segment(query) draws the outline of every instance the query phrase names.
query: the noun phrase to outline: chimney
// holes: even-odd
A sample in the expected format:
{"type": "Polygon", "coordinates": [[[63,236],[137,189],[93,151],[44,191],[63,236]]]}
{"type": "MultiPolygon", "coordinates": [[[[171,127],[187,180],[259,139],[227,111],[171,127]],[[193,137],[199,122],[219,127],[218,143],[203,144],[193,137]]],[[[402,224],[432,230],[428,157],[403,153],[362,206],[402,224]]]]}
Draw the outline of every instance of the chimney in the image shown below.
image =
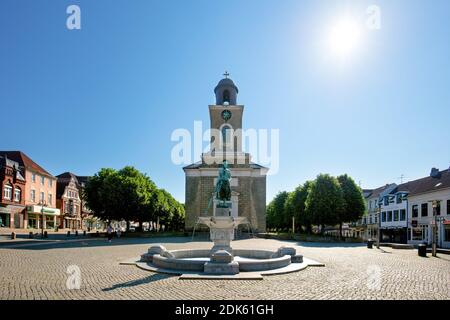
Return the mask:
{"type": "Polygon", "coordinates": [[[430,177],[437,178],[439,175],[439,170],[438,168],[434,168],[434,166],[431,170],[430,175],[430,177]]]}

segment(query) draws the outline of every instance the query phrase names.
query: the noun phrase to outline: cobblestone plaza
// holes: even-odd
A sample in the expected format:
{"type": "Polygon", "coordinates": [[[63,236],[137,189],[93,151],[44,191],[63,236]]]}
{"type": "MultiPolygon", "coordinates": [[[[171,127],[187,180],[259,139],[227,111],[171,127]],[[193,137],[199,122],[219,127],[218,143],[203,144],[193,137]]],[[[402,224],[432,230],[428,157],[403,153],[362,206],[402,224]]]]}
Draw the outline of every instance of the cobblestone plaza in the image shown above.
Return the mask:
{"type": "Polygon", "coordinates": [[[158,239],[116,239],[110,244],[103,239],[67,240],[44,243],[32,242],[0,243],[0,299],[205,299],[327,299],[450,299],[450,256],[446,255],[424,258],[419,257],[416,250],[399,250],[387,248],[369,250],[362,244],[287,242],[275,240],[254,239],[237,241],[232,244],[236,248],[260,248],[275,249],[283,245],[295,246],[298,252],[309,258],[325,263],[325,267],[310,267],[297,273],[264,277],[264,280],[179,280],[178,277],[148,272],[131,265],[120,265],[121,261],[136,257],[145,252],[152,243],[163,243],[168,249],[189,248],[210,248],[211,242],[190,242],[191,238],[162,238],[158,239]],[[81,272],[81,289],[67,289],[67,281],[70,276],[67,272],[70,266],[78,266],[81,272]]]}

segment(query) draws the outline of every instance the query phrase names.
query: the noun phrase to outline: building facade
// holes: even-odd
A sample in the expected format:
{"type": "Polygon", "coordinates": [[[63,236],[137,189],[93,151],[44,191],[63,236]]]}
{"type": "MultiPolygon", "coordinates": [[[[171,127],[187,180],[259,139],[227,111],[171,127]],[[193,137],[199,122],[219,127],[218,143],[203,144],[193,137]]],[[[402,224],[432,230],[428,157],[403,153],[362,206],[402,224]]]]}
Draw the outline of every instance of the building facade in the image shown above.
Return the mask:
{"type": "Polygon", "coordinates": [[[67,172],[57,176],[57,207],[60,209],[61,215],[58,221],[59,228],[76,230],[81,229],[82,225],[81,206],[81,200],[77,177],[73,173],[67,172]]]}
{"type": "Polygon", "coordinates": [[[380,242],[399,243],[407,244],[407,220],[408,198],[407,200],[408,192],[404,189],[402,189],[403,185],[399,185],[390,192],[381,197],[380,202],[381,217],[380,228],[380,242]]]}
{"type": "Polygon", "coordinates": [[[366,212],[358,224],[362,229],[361,238],[365,241],[369,239],[377,239],[378,235],[379,225],[379,220],[380,198],[382,198],[386,195],[392,192],[397,186],[396,184],[387,184],[387,185],[371,190],[363,190],[363,192],[366,204],[366,212]]]}
{"type": "Polygon", "coordinates": [[[57,219],[61,213],[56,207],[56,178],[49,173],[21,151],[0,151],[0,155],[6,156],[9,159],[17,162],[19,167],[23,168],[25,175],[25,185],[22,191],[22,197],[24,197],[24,202],[25,208],[19,218],[19,222],[14,221],[14,228],[42,229],[42,225],[46,229],[54,229],[57,225],[57,219]]]}
{"type": "Polygon", "coordinates": [[[24,168],[20,166],[18,162],[8,159],[7,155],[0,155],[0,192],[1,196],[0,201],[0,227],[15,228],[19,228],[23,224],[25,205],[25,199],[24,194],[26,181],[25,179],[24,168]]]}
{"type": "Polygon", "coordinates": [[[433,168],[429,177],[410,182],[405,188],[409,189],[408,204],[408,243],[413,244],[425,243],[430,245],[433,240],[433,233],[435,231],[437,247],[450,248],[450,169],[442,171],[433,168]]]}
{"type": "Polygon", "coordinates": [[[266,231],[266,177],[268,169],[252,162],[250,154],[242,152],[242,121],[244,106],[237,104],[238,89],[231,79],[225,78],[220,81],[214,90],[216,97],[216,105],[209,105],[209,110],[211,126],[211,140],[210,151],[202,154],[201,161],[183,168],[186,179],[185,205],[186,209],[185,230],[192,230],[197,223],[198,217],[203,216],[213,215],[215,208],[214,191],[219,169],[224,159],[228,161],[232,177],[231,184],[232,193],[231,197],[232,205],[232,216],[238,216],[247,217],[254,231],[261,232],[266,231]]]}

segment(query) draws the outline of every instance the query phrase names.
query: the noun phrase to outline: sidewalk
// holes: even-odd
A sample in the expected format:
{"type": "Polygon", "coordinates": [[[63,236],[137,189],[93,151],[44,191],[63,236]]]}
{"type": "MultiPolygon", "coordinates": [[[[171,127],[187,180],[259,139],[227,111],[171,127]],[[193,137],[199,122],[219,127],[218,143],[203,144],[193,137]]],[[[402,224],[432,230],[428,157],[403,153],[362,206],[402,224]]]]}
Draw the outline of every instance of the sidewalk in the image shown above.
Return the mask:
{"type": "Polygon", "coordinates": [[[35,242],[62,241],[66,240],[83,239],[92,238],[96,231],[86,232],[86,235],[83,235],[84,230],[78,230],[78,237],[74,231],[69,229],[61,229],[57,232],[52,230],[43,230],[47,232],[47,238],[42,238],[41,234],[42,230],[34,229],[22,229],[0,228],[0,245],[18,243],[35,242]],[[11,239],[11,234],[12,232],[16,233],[16,239],[11,239]],[[31,231],[34,235],[31,239],[29,235],[31,231]],[[70,232],[70,236],[66,235],[69,230],[70,232]]]}

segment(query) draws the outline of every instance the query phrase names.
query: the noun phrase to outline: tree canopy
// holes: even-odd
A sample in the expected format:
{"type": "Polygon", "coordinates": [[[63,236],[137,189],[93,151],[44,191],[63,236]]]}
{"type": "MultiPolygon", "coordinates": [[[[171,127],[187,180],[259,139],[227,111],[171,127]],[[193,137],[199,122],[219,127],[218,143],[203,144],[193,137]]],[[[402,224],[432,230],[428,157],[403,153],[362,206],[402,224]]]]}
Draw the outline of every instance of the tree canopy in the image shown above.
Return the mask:
{"type": "Polygon", "coordinates": [[[120,170],[108,169],[102,169],[92,177],[88,181],[85,187],[84,194],[87,206],[92,210],[95,216],[105,221],[120,220],[139,222],[141,226],[142,222],[154,221],[159,218],[160,222],[177,229],[184,223],[184,206],[177,201],[166,191],[162,189],[158,189],[156,185],[147,175],[140,172],[133,167],[127,166],[120,170]]]}
{"type": "Polygon", "coordinates": [[[364,198],[361,189],[357,186],[352,178],[347,175],[342,175],[337,178],[326,174],[319,174],[314,181],[307,181],[290,192],[279,192],[267,207],[267,222],[268,228],[275,229],[287,229],[291,228],[292,217],[295,217],[297,230],[304,230],[310,234],[313,225],[322,226],[330,225],[329,226],[341,225],[341,228],[343,223],[356,221],[363,215],[365,208],[364,198]]]}

